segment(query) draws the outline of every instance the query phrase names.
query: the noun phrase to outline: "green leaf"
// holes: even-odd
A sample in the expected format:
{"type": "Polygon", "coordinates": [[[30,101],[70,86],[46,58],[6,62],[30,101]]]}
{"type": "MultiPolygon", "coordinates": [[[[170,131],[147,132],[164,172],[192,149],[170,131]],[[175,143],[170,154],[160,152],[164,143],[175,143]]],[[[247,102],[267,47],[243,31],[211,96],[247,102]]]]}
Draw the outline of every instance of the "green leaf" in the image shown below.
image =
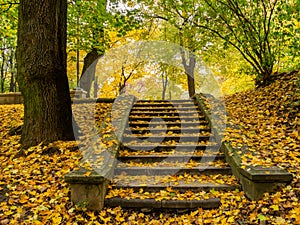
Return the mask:
{"type": "Polygon", "coordinates": [[[264,215],[260,214],[257,215],[259,216],[257,216],[260,221],[266,221],[266,217],[264,215]]]}

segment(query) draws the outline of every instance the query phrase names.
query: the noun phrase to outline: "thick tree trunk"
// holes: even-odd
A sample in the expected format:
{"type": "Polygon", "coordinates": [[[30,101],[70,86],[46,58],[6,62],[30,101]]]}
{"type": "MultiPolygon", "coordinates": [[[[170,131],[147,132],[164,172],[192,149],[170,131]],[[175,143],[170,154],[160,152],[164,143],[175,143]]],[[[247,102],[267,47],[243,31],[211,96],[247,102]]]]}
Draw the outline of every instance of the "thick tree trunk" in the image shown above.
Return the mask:
{"type": "Polygon", "coordinates": [[[90,95],[91,87],[92,83],[95,79],[95,72],[97,63],[100,56],[101,56],[98,52],[96,48],[93,48],[92,51],[87,54],[84,59],[84,64],[81,76],[79,83],[79,87],[83,89],[88,92],[88,98],[90,95]]]}
{"type": "Polygon", "coordinates": [[[17,78],[19,86],[24,98],[24,126],[22,130],[21,144],[25,147],[33,146],[42,142],[46,144],[53,141],[60,140],[74,140],[72,121],[71,103],[66,68],[66,28],[67,0],[20,0],[19,11],[18,43],[17,52],[17,63],[18,69],[17,78]]]}

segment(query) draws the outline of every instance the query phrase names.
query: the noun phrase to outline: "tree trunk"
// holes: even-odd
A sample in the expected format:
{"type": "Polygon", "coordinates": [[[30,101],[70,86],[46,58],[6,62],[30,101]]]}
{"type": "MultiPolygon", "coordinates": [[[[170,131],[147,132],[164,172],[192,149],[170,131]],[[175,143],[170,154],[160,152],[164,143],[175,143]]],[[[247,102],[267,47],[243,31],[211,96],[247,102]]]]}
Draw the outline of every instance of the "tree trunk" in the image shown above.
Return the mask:
{"type": "Polygon", "coordinates": [[[11,71],[10,83],[9,90],[11,92],[15,92],[16,87],[15,78],[15,74],[14,59],[14,51],[11,51],[10,60],[9,59],[11,71]]]}
{"type": "Polygon", "coordinates": [[[259,87],[263,87],[269,85],[271,82],[271,77],[273,69],[273,66],[265,66],[267,67],[263,67],[263,71],[260,76],[257,76],[255,85],[256,85],[257,89],[259,87]]]}
{"type": "Polygon", "coordinates": [[[88,92],[87,93],[88,97],[90,97],[91,86],[93,81],[95,80],[95,73],[96,67],[98,60],[101,55],[98,52],[96,48],[93,48],[92,51],[87,54],[84,59],[84,64],[81,76],[79,83],[79,87],[83,89],[88,92]]]}
{"type": "Polygon", "coordinates": [[[15,77],[14,72],[11,72],[10,83],[9,88],[9,92],[15,92],[15,82],[14,79],[15,81],[14,75],[15,77]]]}
{"type": "Polygon", "coordinates": [[[182,63],[183,65],[185,70],[185,74],[187,75],[188,88],[189,96],[191,99],[195,94],[195,89],[194,72],[196,64],[196,58],[193,52],[188,52],[189,58],[189,65],[187,62],[185,54],[185,52],[181,47],[181,51],[182,63]]]}
{"type": "Polygon", "coordinates": [[[69,90],[66,68],[66,30],[67,0],[20,0],[19,11],[19,17],[17,57],[17,79],[19,86],[24,98],[24,126],[22,130],[21,142],[24,148],[36,145],[42,142],[45,144],[58,140],[74,140],[72,121],[71,100],[69,90]]]}
{"type": "Polygon", "coordinates": [[[0,71],[0,87],[1,85],[0,90],[0,92],[3,93],[4,93],[4,89],[5,77],[4,73],[5,73],[4,69],[5,63],[5,54],[3,50],[2,55],[2,61],[0,71]]]}
{"type": "Polygon", "coordinates": [[[162,100],[165,100],[166,96],[167,87],[168,83],[168,77],[166,71],[163,71],[162,75],[161,73],[162,79],[162,88],[163,86],[162,95],[162,100]]]}

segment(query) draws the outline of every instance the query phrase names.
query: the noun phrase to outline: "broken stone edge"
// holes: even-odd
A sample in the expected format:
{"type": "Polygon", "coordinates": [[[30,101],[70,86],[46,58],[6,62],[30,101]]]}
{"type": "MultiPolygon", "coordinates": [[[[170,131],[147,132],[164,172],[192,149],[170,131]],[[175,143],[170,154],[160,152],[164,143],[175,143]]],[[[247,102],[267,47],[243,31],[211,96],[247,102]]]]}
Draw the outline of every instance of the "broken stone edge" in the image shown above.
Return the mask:
{"type": "Polygon", "coordinates": [[[238,178],[241,185],[246,195],[249,199],[254,201],[262,199],[265,193],[275,191],[277,188],[285,186],[292,181],[293,175],[281,168],[277,167],[265,168],[257,166],[250,166],[242,167],[241,162],[242,162],[241,157],[237,152],[239,151],[233,148],[230,142],[222,142],[220,134],[221,130],[218,126],[212,123],[212,119],[211,114],[205,105],[199,94],[196,94],[193,98],[201,111],[209,122],[212,130],[216,136],[217,140],[222,143],[221,147],[221,151],[224,152],[227,163],[231,166],[233,174],[238,178]]]}
{"type": "Polygon", "coordinates": [[[72,171],[64,176],[65,182],[70,184],[71,188],[71,201],[80,206],[86,208],[90,210],[101,210],[104,206],[104,202],[107,188],[114,173],[114,169],[117,161],[116,158],[123,134],[128,124],[129,115],[134,104],[136,100],[136,97],[132,95],[127,95],[118,98],[117,103],[115,100],[115,104],[122,104],[125,102],[126,107],[122,108],[119,113],[120,118],[115,120],[114,126],[119,127],[114,136],[114,138],[118,144],[117,146],[112,146],[104,152],[104,162],[99,169],[97,167],[97,172],[93,170],[91,171],[81,168],[77,170],[72,171]],[[91,173],[87,176],[87,172],[91,173]]]}

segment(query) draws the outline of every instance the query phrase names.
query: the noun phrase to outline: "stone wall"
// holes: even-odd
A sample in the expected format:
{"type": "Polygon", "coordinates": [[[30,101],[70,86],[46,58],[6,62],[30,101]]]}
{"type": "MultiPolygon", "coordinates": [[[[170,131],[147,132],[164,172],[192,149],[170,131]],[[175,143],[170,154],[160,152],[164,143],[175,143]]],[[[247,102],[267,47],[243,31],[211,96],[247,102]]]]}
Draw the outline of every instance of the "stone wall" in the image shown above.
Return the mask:
{"type": "Polygon", "coordinates": [[[13,93],[6,93],[0,94],[0,104],[22,104],[23,102],[23,98],[21,92],[17,92],[13,93]]]}
{"type": "MultiPolygon", "coordinates": [[[[21,92],[15,92],[13,93],[4,93],[0,94],[0,105],[7,104],[22,104],[23,102],[23,98],[21,92]]],[[[88,93],[83,90],[70,90],[70,93],[71,99],[85,99],[87,94],[88,93]]]]}

